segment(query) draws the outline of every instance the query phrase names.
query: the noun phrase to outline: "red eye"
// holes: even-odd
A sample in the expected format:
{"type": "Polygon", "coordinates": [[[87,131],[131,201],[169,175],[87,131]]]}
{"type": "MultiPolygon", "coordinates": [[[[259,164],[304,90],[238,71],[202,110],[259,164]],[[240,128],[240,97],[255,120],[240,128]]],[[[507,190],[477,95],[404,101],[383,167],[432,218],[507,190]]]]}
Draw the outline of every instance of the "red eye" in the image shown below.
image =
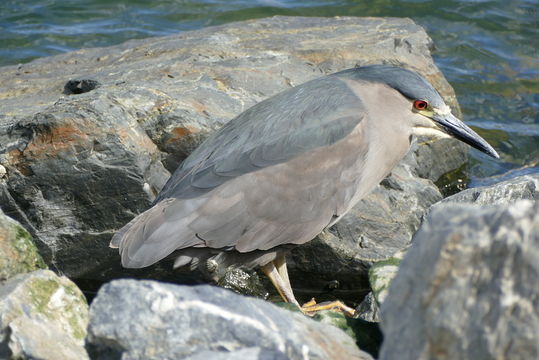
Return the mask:
{"type": "Polygon", "coordinates": [[[426,101],[420,100],[415,100],[413,104],[414,108],[418,110],[423,110],[427,108],[428,107],[428,103],[426,101]]]}

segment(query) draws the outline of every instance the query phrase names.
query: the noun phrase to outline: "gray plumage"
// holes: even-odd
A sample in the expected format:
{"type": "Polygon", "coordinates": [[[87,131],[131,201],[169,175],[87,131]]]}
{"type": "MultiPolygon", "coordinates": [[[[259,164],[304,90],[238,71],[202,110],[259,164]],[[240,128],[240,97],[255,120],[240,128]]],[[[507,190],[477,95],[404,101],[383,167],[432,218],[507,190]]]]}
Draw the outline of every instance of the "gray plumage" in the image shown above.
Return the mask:
{"type": "Polygon", "coordinates": [[[123,266],[136,268],[150,265],[174,253],[177,266],[202,264],[211,259],[228,264],[236,261],[248,266],[263,265],[274,260],[281,249],[311,240],[326,227],[334,223],[383,179],[407,152],[414,127],[437,127],[432,121],[412,108],[412,100],[426,100],[435,110],[446,106],[438,93],[425,79],[414,72],[395,66],[375,65],[347,70],[311,81],[285,91],[257,104],[230,121],[200,145],[182,164],[170,178],[150,209],[136,217],[113,237],[111,246],[119,247],[123,266]]]}
{"type": "Polygon", "coordinates": [[[332,75],[287,90],[252,107],[230,121],[194,151],[182,164],[162,190],[155,201],[156,203],[165,198],[170,197],[186,199],[198,196],[231,179],[250,172],[286,161],[306,151],[331,144],[347,135],[361,119],[361,104],[355,95],[351,93],[345,84],[332,75]],[[324,97],[317,96],[322,93],[326,93],[324,97]]]}

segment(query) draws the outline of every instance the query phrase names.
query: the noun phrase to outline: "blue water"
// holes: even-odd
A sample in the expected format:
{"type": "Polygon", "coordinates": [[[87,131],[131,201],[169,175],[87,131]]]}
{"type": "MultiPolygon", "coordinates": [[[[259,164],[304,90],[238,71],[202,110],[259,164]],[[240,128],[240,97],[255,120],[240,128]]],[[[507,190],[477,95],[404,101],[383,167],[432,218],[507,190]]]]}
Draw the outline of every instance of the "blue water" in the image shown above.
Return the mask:
{"type": "Polygon", "coordinates": [[[492,182],[496,179],[539,171],[539,0],[475,1],[376,0],[364,1],[325,1],[321,0],[301,1],[288,0],[228,1],[207,0],[203,1],[159,0],[154,1],[72,0],[0,0],[0,66],[27,62],[39,57],[61,53],[81,48],[114,45],[130,39],[164,35],[234,21],[277,15],[326,16],[385,16],[410,17],[425,28],[436,44],[435,61],[456,90],[466,120],[501,153],[501,161],[491,159],[475,150],[471,150],[472,160],[465,172],[471,177],[471,186],[492,182]]]}

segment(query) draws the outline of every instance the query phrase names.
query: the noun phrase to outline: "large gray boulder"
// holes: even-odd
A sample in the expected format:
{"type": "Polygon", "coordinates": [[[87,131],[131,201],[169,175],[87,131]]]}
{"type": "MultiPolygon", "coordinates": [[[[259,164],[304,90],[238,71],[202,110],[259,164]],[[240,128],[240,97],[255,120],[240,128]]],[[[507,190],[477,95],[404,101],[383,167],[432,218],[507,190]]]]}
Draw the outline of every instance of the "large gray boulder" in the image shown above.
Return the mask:
{"type": "Polygon", "coordinates": [[[67,278],[58,276],[49,270],[40,270],[18,275],[3,283],[0,289],[0,359],[84,360],[89,359],[84,346],[88,319],[88,306],[84,297],[79,289],[67,278]]]}
{"type": "MultiPolygon", "coordinates": [[[[508,204],[524,199],[535,200],[539,200],[539,173],[517,177],[485,186],[468,189],[435,203],[428,211],[443,207],[448,203],[471,203],[479,205],[508,204]]],[[[392,257],[381,261],[377,261],[369,270],[369,282],[372,292],[363,301],[357,309],[357,316],[370,321],[379,321],[378,310],[378,305],[382,303],[386,295],[390,284],[396,275],[401,257],[405,252],[403,250],[392,257]]]]}
{"type": "MultiPolygon", "coordinates": [[[[18,220],[34,237],[46,262],[71,277],[104,280],[123,275],[174,279],[178,275],[170,273],[170,263],[138,271],[120,269],[118,253],[107,246],[114,232],[147,207],[179,162],[211,132],[250,106],[278,92],[311,79],[346,68],[373,63],[397,63],[419,71],[432,82],[451,105],[459,111],[454,92],[430,57],[432,42],[423,29],[409,19],[387,18],[322,18],[274,17],[202,29],[161,38],[138,40],[107,48],[87,49],[0,69],[0,165],[7,170],[0,185],[0,205],[6,214],[18,220]]],[[[329,283],[339,296],[347,294],[356,299],[366,290],[367,269],[373,261],[386,259],[408,244],[426,208],[441,197],[432,182],[445,172],[460,166],[465,160],[465,146],[456,141],[447,139],[418,145],[399,169],[325,237],[319,238],[315,248],[298,249],[293,256],[291,274],[293,283],[307,294],[326,291],[329,283]],[[324,264],[309,265],[311,251],[325,256],[324,264]],[[390,226],[387,216],[398,224],[390,226]],[[339,264],[349,264],[345,270],[339,264]]]]}
{"type": "Polygon", "coordinates": [[[508,205],[482,206],[450,203],[434,208],[414,238],[413,244],[403,261],[381,310],[384,339],[380,359],[535,359],[539,358],[539,202],[524,200],[508,205]]]}
{"type": "Polygon", "coordinates": [[[351,337],[335,327],[317,322],[300,314],[290,312],[258,299],[241,296],[230,291],[207,285],[191,287],[168,284],[151,281],[117,280],[103,286],[91,306],[87,343],[90,355],[98,359],[139,359],[143,360],[162,359],[225,359],[229,360],[272,359],[318,359],[322,360],[337,359],[372,359],[369,355],[359,350],[351,337]]]}

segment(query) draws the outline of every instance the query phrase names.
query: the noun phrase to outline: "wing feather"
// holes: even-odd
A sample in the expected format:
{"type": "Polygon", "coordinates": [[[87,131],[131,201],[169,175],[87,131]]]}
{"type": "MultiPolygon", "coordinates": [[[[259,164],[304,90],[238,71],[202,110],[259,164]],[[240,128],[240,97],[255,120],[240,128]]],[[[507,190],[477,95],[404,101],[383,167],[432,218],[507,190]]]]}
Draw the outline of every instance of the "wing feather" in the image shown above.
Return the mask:
{"type": "Polygon", "coordinates": [[[316,148],[330,145],[347,136],[362,119],[364,109],[360,100],[341,79],[334,76],[326,76],[290,89],[255,105],[227,123],[222,128],[207,139],[187,158],[171,177],[155,201],[156,203],[166,198],[194,198],[238,176],[283,162],[316,148]]]}
{"type": "MultiPolygon", "coordinates": [[[[161,260],[174,251],[191,247],[234,248],[241,252],[264,250],[286,243],[299,244],[310,240],[328,225],[337,211],[345,207],[343,203],[350,200],[357,183],[341,178],[350,168],[359,169],[367,147],[353,142],[351,134],[364,131],[363,110],[361,102],[340,79],[328,76],[286,91],[257,105],[238,116],[213,135],[188,157],[167,183],[152,207],[125,226],[112,239],[111,246],[118,246],[122,257],[122,264],[127,267],[143,267],[161,260]]],[[[355,180],[359,176],[346,176],[355,180]]]]}

